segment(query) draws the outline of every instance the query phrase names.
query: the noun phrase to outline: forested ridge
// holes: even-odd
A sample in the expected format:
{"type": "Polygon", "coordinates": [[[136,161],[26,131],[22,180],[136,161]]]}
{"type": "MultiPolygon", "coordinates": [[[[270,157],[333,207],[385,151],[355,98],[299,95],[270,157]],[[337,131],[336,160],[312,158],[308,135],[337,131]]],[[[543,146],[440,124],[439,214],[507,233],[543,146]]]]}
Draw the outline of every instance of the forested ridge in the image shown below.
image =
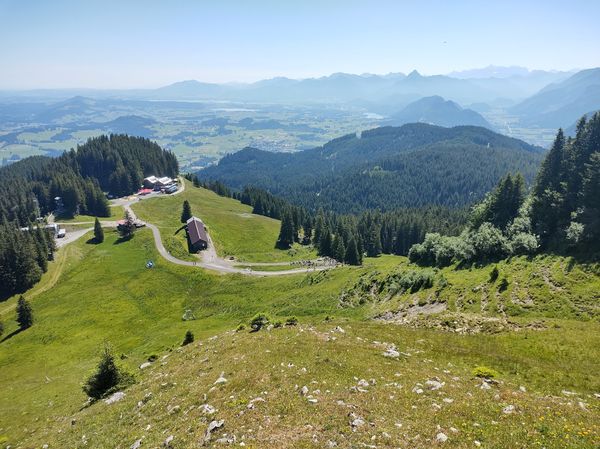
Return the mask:
{"type": "Polygon", "coordinates": [[[218,165],[199,171],[198,176],[203,180],[219,180],[236,190],[252,184],[315,212],[320,208],[341,213],[358,213],[370,209],[389,211],[401,208],[433,205],[460,207],[481,199],[506,173],[520,171],[528,182],[532,181],[542,159],[542,149],[479,127],[463,126],[451,128],[416,123],[397,127],[385,127],[364,131],[359,135],[347,135],[331,141],[322,147],[297,153],[274,153],[248,148],[223,158],[218,165]]]}
{"type": "Polygon", "coordinates": [[[526,192],[521,175],[507,175],[485,199],[474,207],[470,214],[468,224],[458,237],[432,233],[427,234],[423,242],[412,247],[409,252],[410,260],[419,264],[444,266],[456,262],[463,264],[490,262],[514,255],[533,254],[540,251],[568,254],[596,261],[600,255],[600,113],[595,113],[589,121],[584,117],[578,121],[576,136],[572,138],[565,138],[563,131],[559,128],[555,141],[543,162],[530,192],[526,192]]]}
{"type": "Polygon", "coordinates": [[[56,206],[53,198],[61,197],[66,214],[85,214],[101,216],[110,216],[105,191],[117,197],[130,194],[138,190],[144,177],[149,175],[176,176],[178,172],[178,165],[175,155],[162,149],[159,145],[147,139],[122,135],[96,137],[56,158],[34,156],[0,169],[0,221],[16,222],[21,226],[26,226],[31,221],[54,210],[56,206]]]}
{"type": "Polygon", "coordinates": [[[175,156],[147,139],[122,135],[112,135],[94,138],[57,158],[34,156],[0,169],[0,297],[24,291],[36,283],[47,268],[47,261],[53,258],[54,236],[42,229],[45,223],[39,219],[58,208],[54,197],[60,197],[61,213],[68,215],[84,214],[100,216],[111,216],[105,192],[120,196],[133,193],[140,187],[143,177],[153,174],[164,176],[177,176],[178,166],[175,156]],[[29,231],[19,230],[28,227],[29,231]]]}
{"type": "Polygon", "coordinates": [[[466,222],[467,208],[448,208],[434,205],[417,208],[405,208],[383,213],[370,210],[357,214],[340,214],[322,209],[314,212],[303,207],[294,205],[260,188],[248,186],[241,191],[232,190],[220,181],[201,182],[197,176],[189,174],[185,176],[197,187],[203,187],[211,190],[222,196],[231,197],[253,207],[253,213],[281,220],[281,231],[276,245],[282,248],[288,248],[295,243],[307,245],[312,244],[321,256],[331,257],[341,262],[357,265],[362,263],[363,254],[373,257],[383,254],[407,255],[412,245],[422,241],[427,232],[436,232],[451,235],[458,234],[466,222]]]}

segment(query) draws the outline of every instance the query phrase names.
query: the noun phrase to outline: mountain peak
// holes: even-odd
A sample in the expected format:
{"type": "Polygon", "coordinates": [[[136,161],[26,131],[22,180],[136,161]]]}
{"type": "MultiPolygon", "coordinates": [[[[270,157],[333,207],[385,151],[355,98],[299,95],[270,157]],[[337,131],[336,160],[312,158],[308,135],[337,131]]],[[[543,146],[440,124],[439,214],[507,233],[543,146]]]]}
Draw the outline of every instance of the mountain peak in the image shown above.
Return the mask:
{"type": "Polygon", "coordinates": [[[407,79],[418,79],[422,78],[422,75],[415,69],[408,74],[407,79]]]}

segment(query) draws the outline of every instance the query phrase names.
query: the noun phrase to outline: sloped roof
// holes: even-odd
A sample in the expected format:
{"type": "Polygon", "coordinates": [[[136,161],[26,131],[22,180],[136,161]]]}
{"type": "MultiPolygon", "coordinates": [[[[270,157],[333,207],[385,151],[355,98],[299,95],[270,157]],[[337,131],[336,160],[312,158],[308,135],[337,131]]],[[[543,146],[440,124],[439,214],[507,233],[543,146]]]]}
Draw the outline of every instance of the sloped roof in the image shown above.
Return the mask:
{"type": "Polygon", "coordinates": [[[192,217],[186,221],[187,229],[191,244],[194,245],[198,242],[201,241],[208,243],[208,237],[206,233],[205,227],[203,223],[198,217],[192,217]]]}

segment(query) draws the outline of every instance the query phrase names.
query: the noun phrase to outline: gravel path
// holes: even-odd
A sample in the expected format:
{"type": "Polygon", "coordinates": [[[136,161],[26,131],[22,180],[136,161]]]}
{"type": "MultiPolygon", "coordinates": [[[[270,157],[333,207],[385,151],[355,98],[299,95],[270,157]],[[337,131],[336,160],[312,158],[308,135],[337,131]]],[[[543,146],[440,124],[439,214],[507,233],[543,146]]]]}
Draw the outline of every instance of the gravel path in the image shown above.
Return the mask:
{"type": "MultiPolygon", "coordinates": [[[[250,268],[241,268],[234,266],[232,262],[221,258],[217,254],[213,243],[209,234],[208,248],[201,253],[201,260],[197,262],[178,259],[170,254],[164,246],[158,227],[148,222],[142,222],[152,231],[156,248],[160,255],[169,262],[179,265],[185,266],[198,267],[225,274],[240,274],[250,276],[278,276],[320,271],[331,268],[331,265],[315,265],[310,267],[296,268],[287,270],[271,271],[266,271],[254,270],[250,268]]],[[[58,248],[62,247],[79,239],[89,232],[93,230],[93,227],[70,232],[63,238],[55,240],[58,248]]],[[[130,205],[139,200],[137,196],[114,200],[113,205],[123,206],[125,210],[129,212],[133,219],[138,219],[130,205]]],[[[256,263],[247,263],[242,265],[253,266],[268,266],[289,265],[289,263],[272,262],[260,264],[256,263]]],[[[102,227],[116,227],[116,221],[101,221],[102,227]]],[[[177,195],[184,191],[186,183],[182,183],[182,188],[171,195],[177,195]]],[[[72,224],[90,224],[94,222],[77,222],[72,224]]]]}

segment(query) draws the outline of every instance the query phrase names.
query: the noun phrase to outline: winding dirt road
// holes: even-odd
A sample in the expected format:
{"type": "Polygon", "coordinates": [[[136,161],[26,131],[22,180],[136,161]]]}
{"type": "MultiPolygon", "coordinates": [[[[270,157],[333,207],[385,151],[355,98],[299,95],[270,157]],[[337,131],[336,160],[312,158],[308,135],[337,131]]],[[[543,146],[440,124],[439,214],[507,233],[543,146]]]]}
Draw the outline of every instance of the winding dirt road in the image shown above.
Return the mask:
{"type": "MultiPolygon", "coordinates": [[[[234,266],[232,262],[219,257],[216,252],[214,245],[209,234],[208,248],[201,253],[201,258],[198,262],[182,260],[171,255],[164,246],[158,227],[150,223],[139,220],[130,205],[140,200],[136,197],[129,197],[127,198],[115,200],[112,205],[121,206],[135,219],[142,223],[152,231],[156,248],[159,253],[163,258],[172,263],[183,266],[198,267],[224,274],[240,274],[248,276],[278,276],[320,271],[332,268],[332,264],[320,265],[316,264],[310,267],[296,268],[287,270],[269,271],[254,270],[250,268],[241,268],[234,266]]],[[[64,238],[55,240],[58,248],[77,240],[94,229],[92,227],[70,232],[64,238]]],[[[262,264],[254,263],[241,263],[247,266],[267,266],[290,265],[286,263],[271,262],[262,264]]],[[[116,227],[116,221],[101,221],[102,227],[116,227]]],[[[182,188],[171,195],[179,194],[185,190],[185,183],[181,183],[182,188]]],[[[93,222],[76,222],[68,224],[93,224],[93,222]]]]}

